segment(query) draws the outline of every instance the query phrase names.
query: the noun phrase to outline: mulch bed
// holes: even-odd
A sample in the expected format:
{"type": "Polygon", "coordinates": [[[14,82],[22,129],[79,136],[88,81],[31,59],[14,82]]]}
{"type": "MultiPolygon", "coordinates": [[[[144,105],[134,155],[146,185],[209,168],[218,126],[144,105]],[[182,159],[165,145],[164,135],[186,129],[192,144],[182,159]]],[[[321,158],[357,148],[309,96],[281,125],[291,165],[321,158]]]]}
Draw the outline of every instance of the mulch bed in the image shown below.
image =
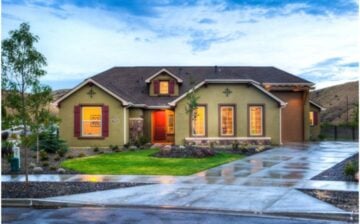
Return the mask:
{"type": "Polygon", "coordinates": [[[27,189],[24,182],[1,182],[2,190],[2,198],[42,198],[60,196],[74,194],[90,192],[113,189],[121,188],[125,188],[143,185],[146,184],[138,183],[129,183],[107,182],[102,182],[98,183],[92,182],[29,182],[27,189]]]}
{"type": "Polygon", "coordinates": [[[358,163],[358,158],[359,154],[358,153],[354,155],[353,156],[346,159],[332,167],[327,170],[324,171],[311,179],[315,180],[319,180],[336,181],[356,181],[355,179],[344,175],[344,169],[347,163],[353,161],[357,163],[358,163]]]}
{"type": "Polygon", "coordinates": [[[353,212],[359,212],[359,197],[358,192],[333,191],[321,190],[312,190],[302,189],[299,191],[301,191],[305,193],[322,201],[326,202],[346,211],[353,212]]]}

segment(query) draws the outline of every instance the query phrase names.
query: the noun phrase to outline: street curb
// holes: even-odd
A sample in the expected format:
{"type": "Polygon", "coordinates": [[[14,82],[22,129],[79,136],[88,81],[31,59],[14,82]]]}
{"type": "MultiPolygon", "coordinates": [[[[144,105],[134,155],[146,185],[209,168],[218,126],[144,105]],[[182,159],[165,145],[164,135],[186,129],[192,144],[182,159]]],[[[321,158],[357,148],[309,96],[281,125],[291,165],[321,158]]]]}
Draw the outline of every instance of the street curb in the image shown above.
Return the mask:
{"type": "Polygon", "coordinates": [[[197,208],[193,208],[177,206],[161,206],[139,205],[131,205],[119,204],[111,205],[88,203],[77,203],[61,201],[57,201],[42,199],[22,198],[24,199],[2,199],[2,207],[23,207],[47,209],[62,208],[81,207],[116,208],[126,208],[149,209],[161,209],[183,211],[183,212],[190,211],[196,213],[211,213],[215,214],[240,215],[254,216],[277,217],[285,217],[307,219],[333,220],[335,221],[358,222],[359,214],[350,212],[328,213],[304,212],[272,212],[250,211],[241,211],[227,210],[217,209],[197,208]]]}

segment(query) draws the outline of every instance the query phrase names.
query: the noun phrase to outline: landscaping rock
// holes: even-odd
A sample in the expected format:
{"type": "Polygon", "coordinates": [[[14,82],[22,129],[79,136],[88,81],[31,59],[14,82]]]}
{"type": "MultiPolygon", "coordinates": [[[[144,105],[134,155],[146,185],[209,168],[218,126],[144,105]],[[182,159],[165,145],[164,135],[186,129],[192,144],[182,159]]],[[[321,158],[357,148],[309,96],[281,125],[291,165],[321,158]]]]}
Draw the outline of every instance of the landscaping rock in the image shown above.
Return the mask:
{"type": "Polygon", "coordinates": [[[183,145],[179,145],[179,149],[184,149],[187,148],[183,145]]]}
{"type": "Polygon", "coordinates": [[[33,172],[36,174],[42,173],[43,172],[43,168],[41,167],[34,167],[33,172]]]}
{"type": "Polygon", "coordinates": [[[152,149],[157,148],[161,148],[162,145],[158,143],[154,144],[150,147],[152,149]]]}
{"type": "Polygon", "coordinates": [[[138,147],[134,145],[131,145],[129,148],[130,151],[133,151],[138,149],[138,147]]]}
{"type": "Polygon", "coordinates": [[[36,164],[34,163],[30,163],[29,166],[30,169],[34,169],[36,166],[36,164]]]}
{"type": "Polygon", "coordinates": [[[62,174],[64,174],[66,172],[65,169],[61,168],[58,168],[57,171],[57,173],[62,174]]]}

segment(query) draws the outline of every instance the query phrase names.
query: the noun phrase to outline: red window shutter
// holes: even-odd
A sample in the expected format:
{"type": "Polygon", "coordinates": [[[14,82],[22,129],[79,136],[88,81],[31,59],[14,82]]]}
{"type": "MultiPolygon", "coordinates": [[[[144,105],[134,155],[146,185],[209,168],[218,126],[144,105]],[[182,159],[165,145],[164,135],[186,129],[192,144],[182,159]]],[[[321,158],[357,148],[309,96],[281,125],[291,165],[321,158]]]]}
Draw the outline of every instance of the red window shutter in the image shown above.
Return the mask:
{"type": "Polygon", "coordinates": [[[102,109],[102,136],[104,137],[108,137],[109,135],[109,107],[107,106],[103,106],[102,109]]]}
{"type": "Polygon", "coordinates": [[[76,137],[80,137],[81,135],[81,106],[77,105],[78,106],[74,106],[74,136],[76,137]]]}
{"type": "Polygon", "coordinates": [[[169,94],[174,94],[175,82],[174,80],[170,80],[169,83],[169,94]]]}
{"type": "Polygon", "coordinates": [[[159,80],[154,80],[154,94],[159,94],[160,84],[159,80]]]}
{"type": "Polygon", "coordinates": [[[315,112],[313,112],[314,126],[318,125],[318,112],[313,111],[315,112]]]}

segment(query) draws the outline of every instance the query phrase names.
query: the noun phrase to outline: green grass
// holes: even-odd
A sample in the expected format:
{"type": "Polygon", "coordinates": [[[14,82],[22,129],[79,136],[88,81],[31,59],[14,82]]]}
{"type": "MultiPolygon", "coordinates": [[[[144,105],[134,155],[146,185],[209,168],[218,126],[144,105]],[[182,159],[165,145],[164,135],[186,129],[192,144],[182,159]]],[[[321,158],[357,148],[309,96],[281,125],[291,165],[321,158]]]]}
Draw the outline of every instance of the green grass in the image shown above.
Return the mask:
{"type": "Polygon", "coordinates": [[[61,163],[62,167],[77,171],[86,174],[126,174],[149,175],[190,175],[234,160],[243,158],[245,156],[233,154],[219,153],[212,157],[196,159],[197,158],[159,158],[150,156],[158,150],[155,149],[129,152],[124,152],[98,155],[86,157],[67,160],[61,163]]]}

